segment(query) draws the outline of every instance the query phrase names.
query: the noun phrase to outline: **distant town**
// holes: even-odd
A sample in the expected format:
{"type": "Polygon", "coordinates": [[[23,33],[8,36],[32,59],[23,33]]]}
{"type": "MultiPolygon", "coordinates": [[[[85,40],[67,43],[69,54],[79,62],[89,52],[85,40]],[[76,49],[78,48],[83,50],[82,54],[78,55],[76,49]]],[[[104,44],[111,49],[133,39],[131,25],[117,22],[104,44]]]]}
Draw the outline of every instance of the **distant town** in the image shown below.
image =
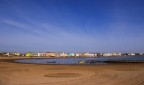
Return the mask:
{"type": "Polygon", "coordinates": [[[105,57],[114,56],[112,57],[121,56],[144,56],[144,53],[90,53],[86,52],[82,53],[72,53],[58,52],[28,52],[24,53],[16,52],[0,52],[0,56],[3,57],[16,57],[14,56],[21,57],[47,57],[58,58],[73,57],[105,57]]]}

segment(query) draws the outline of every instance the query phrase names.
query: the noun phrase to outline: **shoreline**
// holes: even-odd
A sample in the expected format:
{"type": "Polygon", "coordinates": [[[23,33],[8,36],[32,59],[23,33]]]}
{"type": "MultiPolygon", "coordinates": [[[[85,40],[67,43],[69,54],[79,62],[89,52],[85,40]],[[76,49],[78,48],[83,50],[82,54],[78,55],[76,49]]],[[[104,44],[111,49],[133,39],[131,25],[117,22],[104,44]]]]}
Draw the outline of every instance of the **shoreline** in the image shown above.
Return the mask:
{"type": "MultiPolygon", "coordinates": [[[[43,57],[39,58],[40,57],[35,57],[31,58],[30,56],[30,58],[22,57],[13,57],[11,58],[0,58],[0,62],[6,62],[13,63],[26,64],[30,64],[43,65],[109,65],[113,64],[111,65],[116,64],[134,64],[132,63],[137,64],[139,64],[144,63],[144,60],[138,61],[140,60],[112,60],[100,61],[96,61],[99,62],[103,62],[107,64],[45,64],[31,63],[25,63],[19,62],[15,62],[15,60],[19,60],[30,59],[57,59],[55,58],[47,58],[43,57]]],[[[59,59],[59,58],[58,57],[58,59],[59,59]]],[[[61,59],[61,58],[60,57],[60,59],[61,59]]]]}

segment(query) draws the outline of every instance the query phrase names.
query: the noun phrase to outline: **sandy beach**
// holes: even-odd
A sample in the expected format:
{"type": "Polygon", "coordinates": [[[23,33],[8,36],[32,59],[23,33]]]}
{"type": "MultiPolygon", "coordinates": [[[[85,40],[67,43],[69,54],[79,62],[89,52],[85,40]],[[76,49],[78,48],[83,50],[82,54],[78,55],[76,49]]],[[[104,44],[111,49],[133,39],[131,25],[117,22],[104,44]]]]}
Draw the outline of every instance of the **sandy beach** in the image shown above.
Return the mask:
{"type": "Polygon", "coordinates": [[[101,65],[47,65],[29,64],[25,64],[9,62],[13,59],[8,59],[4,60],[3,58],[0,58],[0,85],[144,85],[144,63],[139,63],[123,64],[119,64],[101,65]]]}

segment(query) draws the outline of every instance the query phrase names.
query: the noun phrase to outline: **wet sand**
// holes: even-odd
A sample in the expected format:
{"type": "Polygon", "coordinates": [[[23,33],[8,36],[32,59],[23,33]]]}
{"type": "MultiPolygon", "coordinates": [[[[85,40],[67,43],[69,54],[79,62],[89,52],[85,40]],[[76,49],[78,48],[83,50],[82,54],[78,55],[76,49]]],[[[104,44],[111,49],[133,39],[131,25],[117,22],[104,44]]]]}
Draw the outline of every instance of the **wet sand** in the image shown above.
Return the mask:
{"type": "Polygon", "coordinates": [[[119,64],[101,65],[47,65],[29,64],[13,63],[12,61],[14,60],[10,59],[6,59],[0,58],[0,85],[144,85],[144,63],[139,63],[123,64],[119,64]]]}

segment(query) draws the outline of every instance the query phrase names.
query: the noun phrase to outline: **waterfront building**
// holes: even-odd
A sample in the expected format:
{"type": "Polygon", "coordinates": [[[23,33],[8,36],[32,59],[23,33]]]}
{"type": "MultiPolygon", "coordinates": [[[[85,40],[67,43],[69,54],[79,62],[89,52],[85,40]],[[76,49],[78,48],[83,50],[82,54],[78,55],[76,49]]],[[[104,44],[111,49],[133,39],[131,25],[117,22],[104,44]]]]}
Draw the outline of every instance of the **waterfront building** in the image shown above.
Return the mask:
{"type": "Polygon", "coordinates": [[[67,56],[70,57],[74,57],[75,55],[75,53],[67,53],[67,56]]]}
{"type": "Polygon", "coordinates": [[[54,52],[47,52],[46,55],[48,57],[55,57],[56,55],[56,53],[54,52]]]}
{"type": "Polygon", "coordinates": [[[76,52],[75,57],[80,57],[80,55],[81,54],[77,53],[76,52]]]}
{"type": "Polygon", "coordinates": [[[94,57],[97,57],[99,55],[96,53],[94,53],[94,57]]]}
{"type": "Polygon", "coordinates": [[[84,57],[88,57],[88,53],[83,53],[79,56],[84,57]]]}
{"type": "Polygon", "coordinates": [[[46,53],[44,52],[38,52],[38,57],[42,57],[46,56],[46,53]]]}
{"type": "Polygon", "coordinates": [[[15,52],[11,54],[15,55],[13,56],[21,56],[21,53],[15,52]]]}
{"type": "Polygon", "coordinates": [[[29,57],[38,57],[38,52],[30,52],[26,53],[26,56],[29,57]]]}
{"type": "Polygon", "coordinates": [[[129,53],[123,53],[120,55],[125,56],[129,56],[129,53]]]}
{"type": "Polygon", "coordinates": [[[59,54],[61,53],[56,52],[55,55],[55,57],[59,58],[61,56],[59,54]]]}
{"type": "Polygon", "coordinates": [[[43,53],[42,52],[38,52],[38,56],[41,57],[43,56],[43,53]]]}
{"type": "Polygon", "coordinates": [[[130,56],[135,56],[135,53],[130,53],[130,56]]]}
{"type": "Polygon", "coordinates": [[[103,56],[103,53],[96,53],[97,57],[103,56]]]}
{"type": "Polygon", "coordinates": [[[31,53],[29,52],[28,53],[27,52],[25,56],[27,57],[30,57],[31,55],[31,53]]]}
{"type": "Polygon", "coordinates": [[[112,56],[121,56],[123,54],[119,53],[112,53],[112,56]]]}
{"type": "Polygon", "coordinates": [[[84,57],[94,57],[96,55],[93,53],[83,53],[79,56],[84,57]]]}
{"type": "Polygon", "coordinates": [[[68,56],[67,53],[61,52],[63,53],[59,53],[59,56],[62,57],[67,57],[68,56]]]}
{"type": "Polygon", "coordinates": [[[41,54],[45,57],[47,56],[47,53],[45,52],[41,54]]]}
{"type": "Polygon", "coordinates": [[[87,53],[88,57],[95,57],[95,54],[93,53],[88,53],[88,55],[87,53]]]}
{"type": "Polygon", "coordinates": [[[112,56],[112,53],[103,53],[103,56],[106,56],[104,57],[108,56],[112,56]]]}
{"type": "Polygon", "coordinates": [[[26,53],[21,53],[21,56],[26,56],[26,53]]]}
{"type": "Polygon", "coordinates": [[[140,56],[144,56],[144,53],[139,53],[140,56]]]}
{"type": "Polygon", "coordinates": [[[140,53],[135,53],[135,56],[140,56],[140,53]]]}
{"type": "Polygon", "coordinates": [[[38,56],[38,52],[31,52],[31,56],[33,57],[37,57],[38,56]]]}
{"type": "Polygon", "coordinates": [[[8,52],[6,52],[5,54],[4,52],[4,56],[8,56],[12,55],[8,52]]]}

